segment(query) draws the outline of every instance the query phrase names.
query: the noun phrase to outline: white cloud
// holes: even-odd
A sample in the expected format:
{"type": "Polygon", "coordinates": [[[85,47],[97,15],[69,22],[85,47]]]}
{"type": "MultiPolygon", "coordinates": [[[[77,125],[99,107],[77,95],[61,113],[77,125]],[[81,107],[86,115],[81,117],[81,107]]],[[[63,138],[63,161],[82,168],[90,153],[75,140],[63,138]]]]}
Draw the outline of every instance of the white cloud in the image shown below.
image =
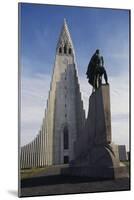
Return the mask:
{"type": "Polygon", "coordinates": [[[118,144],[126,144],[128,150],[129,148],[129,80],[127,74],[124,74],[119,77],[111,78],[110,77],[111,85],[111,104],[112,122],[112,131],[113,141],[117,143],[118,144]]]}
{"type": "Polygon", "coordinates": [[[21,92],[22,97],[21,95],[21,145],[23,145],[26,143],[30,142],[37,134],[41,125],[45,109],[48,96],[48,93],[50,85],[50,75],[42,75],[38,74],[34,77],[24,78],[22,78],[21,92]]]}

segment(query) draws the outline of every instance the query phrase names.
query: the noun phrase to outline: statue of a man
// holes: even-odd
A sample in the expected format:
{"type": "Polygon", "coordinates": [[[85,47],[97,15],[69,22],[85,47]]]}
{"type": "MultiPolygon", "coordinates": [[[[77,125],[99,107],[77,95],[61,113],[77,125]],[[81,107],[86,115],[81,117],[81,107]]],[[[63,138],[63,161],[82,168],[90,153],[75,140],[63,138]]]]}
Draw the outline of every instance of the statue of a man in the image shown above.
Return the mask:
{"type": "Polygon", "coordinates": [[[102,75],[104,75],[104,77],[106,84],[108,84],[108,80],[106,71],[104,67],[104,60],[102,56],[101,57],[100,52],[98,48],[91,58],[90,63],[89,61],[87,72],[86,72],[89,84],[90,84],[94,87],[93,88],[97,89],[102,83],[102,75]]]}

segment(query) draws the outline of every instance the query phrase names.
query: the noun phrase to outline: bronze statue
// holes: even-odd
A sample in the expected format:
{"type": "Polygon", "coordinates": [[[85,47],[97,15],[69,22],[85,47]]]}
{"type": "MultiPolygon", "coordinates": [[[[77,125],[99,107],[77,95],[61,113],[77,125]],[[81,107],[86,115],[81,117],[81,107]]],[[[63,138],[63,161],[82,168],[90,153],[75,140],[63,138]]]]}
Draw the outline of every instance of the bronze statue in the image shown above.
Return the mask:
{"type": "Polygon", "coordinates": [[[96,89],[100,87],[102,83],[102,77],[104,74],[104,79],[106,83],[107,84],[108,84],[108,80],[106,71],[104,67],[104,61],[103,56],[100,55],[100,53],[99,49],[97,49],[93,56],[91,58],[90,63],[89,61],[87,72],[86,72],[89,84],[91,84],[92,85],[94,89],[96,89]]]}

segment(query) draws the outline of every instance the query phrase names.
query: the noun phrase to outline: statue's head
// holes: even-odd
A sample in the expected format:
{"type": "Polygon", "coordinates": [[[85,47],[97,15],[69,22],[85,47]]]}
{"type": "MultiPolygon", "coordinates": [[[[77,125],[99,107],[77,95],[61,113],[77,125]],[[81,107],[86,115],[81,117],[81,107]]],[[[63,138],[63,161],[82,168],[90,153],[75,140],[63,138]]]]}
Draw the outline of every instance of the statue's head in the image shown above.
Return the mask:
{"type": "Polygon", "coordinates": [[[97,48],[96,53],[99,54],[100,52],[99,48],[98,50],[97,48]]]}

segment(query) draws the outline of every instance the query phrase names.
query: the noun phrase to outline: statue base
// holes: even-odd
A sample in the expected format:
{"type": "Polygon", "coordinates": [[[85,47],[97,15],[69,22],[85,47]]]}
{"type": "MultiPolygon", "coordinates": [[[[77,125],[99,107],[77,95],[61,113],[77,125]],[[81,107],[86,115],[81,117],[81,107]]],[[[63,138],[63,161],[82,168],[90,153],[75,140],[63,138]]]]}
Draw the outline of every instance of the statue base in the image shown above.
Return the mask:
{"type": "Polygon", "coordinates": [[[129,174],[127,169],[125,165],[118,160],[118,155],[115,154],[112,147],[110,147],[110,149],[104,146],[96,146],[93,148],[88,152],[84,155],[84,154],[79,157],[75,160],[71,162],[69,168],[64,169],[62,170],[62,174],[66,175],[77,176],[88,177],[94,180],[107,179],[113,179],[120,178],[129,177],[129,174]]]}
{"type": "Polygon", "coordinates": [[[111,119],[110,102],[110,98],[109,85],[103,85],[91,94],[89,101],[89,110],[87,119],[85,129],[81,135],[76,142],[75,147],[75,155],[76,159],[71,162],[69,169],[63,169],[62,173],[67,175],[78,176],[84,176],[89,177],[93,179],[110,179],[122,177],[128,177],[127,169],[126,169],[125,165],[120,165],[118,153],[115,149],[111,142],[111,119]]]}

